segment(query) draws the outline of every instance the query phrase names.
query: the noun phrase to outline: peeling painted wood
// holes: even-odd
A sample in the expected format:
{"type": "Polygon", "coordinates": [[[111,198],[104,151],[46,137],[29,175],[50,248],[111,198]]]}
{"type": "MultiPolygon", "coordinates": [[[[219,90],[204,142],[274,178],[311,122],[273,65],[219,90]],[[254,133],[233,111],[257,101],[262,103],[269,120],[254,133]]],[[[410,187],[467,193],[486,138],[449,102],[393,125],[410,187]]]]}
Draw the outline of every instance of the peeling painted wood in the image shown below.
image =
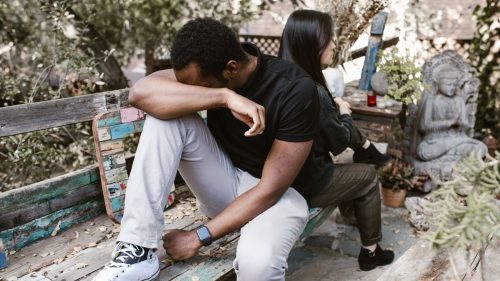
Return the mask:
{"type": "Polygon", "coordinates": [[[102,212],[103,208],[101,200],[91,201],[52,213],[46,216],[34,220],[26,224],[0,232],[0,237],[4,242],[7,249],[19,249],[33,242],[50,235],[58,224],[60,221],[60,231],[63,231],[78,223],[85,221],[97,216],[102,212]]]}
{"type": "Polygon", "coordinates": [[[25,206],[16,208],[10,212],[0,213],[0,231],[15,227],[29,222],[33,220],[50,214],[59,210],[71,207],[92,200],[102,200],[102,189],[99,182],[97,181],[87,185],[81,186],[69,191],[69,192],[48,200],[43,200],[29,204],[25,206]]]}
{"type": "Polygon", "coordinates": [[[371,35],[369,39],[367,50],[359,84],[359,89],[367,91],[371,90],[371,79],[374,73],[376,68],[377,54],[380,48],[382,40],[382,36],[388,14],[385,12],[381,12],[377,14],[373,20],[371,27],[371,35]]]}
{"type": "Polygon", "coordinates": [[[35,131],[88,121],[92,120],[97,114],[111,110],[120,108],[128,105],[128,89],[119,90],[87,95],[27,104],[18,105],[0,108],[0,137],[35,131]]]}
{"type": "Polygon", "coordinates": [[[131,107],[100,114],[94,118],[93,126],[94,142],[96,149],[96,156],[98,161],[105,205],[108,216],[115,222],[120,223],[122,216],[122,212],[124,208],[124,199],[126,186],[126,182],[128,175],[126,168],[123,140],[126,136],[136,133],[142,132],[144,122],[145,114],[136,108],[131,107]],[[109,131],[109,137],[101,132],[102,130],[109,131]],[[120,116],[118,124],[116,117],[120,116]],[[105,126],[112,123],[114,125],[105,126]],[[119,183],[118,185],[113,183],[119,183]]]}
{"type": "Polygon", "coordinates": [[[124,108],[120,110],[121,122],[122,123],[129,123],[135,121],[144,119],[144,115],[142,111],[137,109],[133,107],[128,107],[130,108],[124,108]]]}
{"type": "Polygon", "coordinates": [[[4,214],[19,209],[29,206],[35,203],[49,200],[63,196],[83,186],[99,181],[99,173],[97,165],[92,165],[73,172],[36,183],[23,187],[0,193],[0,214],[4,214]]]}

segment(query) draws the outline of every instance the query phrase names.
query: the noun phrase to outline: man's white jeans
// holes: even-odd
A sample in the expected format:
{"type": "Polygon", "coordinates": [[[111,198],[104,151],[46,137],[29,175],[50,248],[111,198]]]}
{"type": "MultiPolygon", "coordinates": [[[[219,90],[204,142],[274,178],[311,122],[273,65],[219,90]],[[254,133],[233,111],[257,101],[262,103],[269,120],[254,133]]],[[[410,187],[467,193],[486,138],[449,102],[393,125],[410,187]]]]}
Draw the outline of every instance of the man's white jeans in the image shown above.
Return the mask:
{"type": "MultiPolygon", "coordinates": [[[[237,197],[257,184],[259,179],[235,167],[228,156],[218,145],[207,126],[197,114],[169,120],[160,120],[151,116],[147,116],[136,154],[126,193],[125,208],[118,240],[150,248],[157,248],[162,237],[164,222],[163,211],[168,193],[175,177],[177,169],[199,202],[201,211],[209,217],[214,217],[223,210],[237,197]]],[[[276,204],[246,224],[241,230],[234,266],[239,280],[250,281],[284,280],[288,254],[307,223],[308,209],[306,201],[295,189],[289,188],[276,204]]]]}

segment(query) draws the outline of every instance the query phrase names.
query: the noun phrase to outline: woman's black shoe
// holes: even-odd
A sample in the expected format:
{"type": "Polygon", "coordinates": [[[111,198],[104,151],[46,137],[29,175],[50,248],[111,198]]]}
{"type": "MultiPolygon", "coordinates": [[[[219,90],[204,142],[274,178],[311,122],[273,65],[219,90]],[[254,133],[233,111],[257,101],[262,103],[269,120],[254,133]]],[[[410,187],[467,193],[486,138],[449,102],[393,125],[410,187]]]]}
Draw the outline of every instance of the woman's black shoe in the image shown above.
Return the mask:
{"type": "Polygon", "coordinates": [[[365,149],[361,148],[360,149],[356,149],[353,156],[353,162],[356,163],[365,163],[378,165],[382,165],[386,164],[390,159],[390,156],[386,154],[382,154],[373,144],[374,143],[370,143],[369,147],[365,149]]]}
{"type": "Polygon", "coordinates": [[[389,264],[393,261],[394,257],[394,253],[389,250],[382,250],[378,244],[377,245],[376,250],[373,252],[365,248],[361,247],[360,253],[358,257],[358,261],[360,269],[364,271],[368,271],[373,269],[377,267],[377,266],[381,266],[389,264]]]}

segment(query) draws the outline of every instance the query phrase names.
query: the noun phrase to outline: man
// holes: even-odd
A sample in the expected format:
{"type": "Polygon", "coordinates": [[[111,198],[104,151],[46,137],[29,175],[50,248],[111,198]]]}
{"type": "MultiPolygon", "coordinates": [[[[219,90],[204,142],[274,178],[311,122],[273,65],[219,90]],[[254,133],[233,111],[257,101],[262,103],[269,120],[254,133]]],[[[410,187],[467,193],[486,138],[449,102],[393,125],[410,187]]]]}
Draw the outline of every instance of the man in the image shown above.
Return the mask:
{"type": "Polygon", "coordinates": [[[200,228],[192,231],[176,230],[167,233],[163,239],[166,251],[173,259],[185,259],[195,255],[202,246],[233,231],[241,229],[234,266],[239,280],[284,280],[288,254],[307,222],[308,209],[305,197],[313,192],[306,188],[313,166],[308,157],[316,129],[319,109],[318,96],[315,84],[303,70],[293,64],[274,57],[264,55],[252,44],[239,44],[236,36],[228,27],[212,19],[196,19],[189,22],[179,30],[172,44],[171,55],[174,70],[157,72],[137,82],[131,90],[129,98],[132,105],[148,113],[129,180],[120,235],[110,263],[99,274],[95,280],[153,280],[158,274],[158,259],[154,253],[163,232],[163,206],[177,169],[200,203],[200,208],[211,220],[200,228]],[[208,108],[208,127],[195,113],[208,108]]]}

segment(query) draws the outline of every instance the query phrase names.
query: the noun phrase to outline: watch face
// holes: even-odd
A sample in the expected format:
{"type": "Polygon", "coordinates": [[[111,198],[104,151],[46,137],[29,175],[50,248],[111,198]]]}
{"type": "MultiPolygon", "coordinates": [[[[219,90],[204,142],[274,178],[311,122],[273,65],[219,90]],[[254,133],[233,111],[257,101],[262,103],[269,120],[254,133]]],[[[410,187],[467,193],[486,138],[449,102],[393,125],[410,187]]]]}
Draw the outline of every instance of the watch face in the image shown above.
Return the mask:
{"type": "Polygon", "coordinates": [[[203,226],[200,226],[200,227],[196,229],[196,234],[197,232],[198,237],[204,246],[207,246],[211,244],[212,240],[211,235],[207,227],[203,226]]]}
{"type": "Polygon", "coordinates": [[[209,237],[211,236],[207,228],[206,227],[202,227],[198,229],[198,233],[201,239],[211,238],[209,237]]]}

